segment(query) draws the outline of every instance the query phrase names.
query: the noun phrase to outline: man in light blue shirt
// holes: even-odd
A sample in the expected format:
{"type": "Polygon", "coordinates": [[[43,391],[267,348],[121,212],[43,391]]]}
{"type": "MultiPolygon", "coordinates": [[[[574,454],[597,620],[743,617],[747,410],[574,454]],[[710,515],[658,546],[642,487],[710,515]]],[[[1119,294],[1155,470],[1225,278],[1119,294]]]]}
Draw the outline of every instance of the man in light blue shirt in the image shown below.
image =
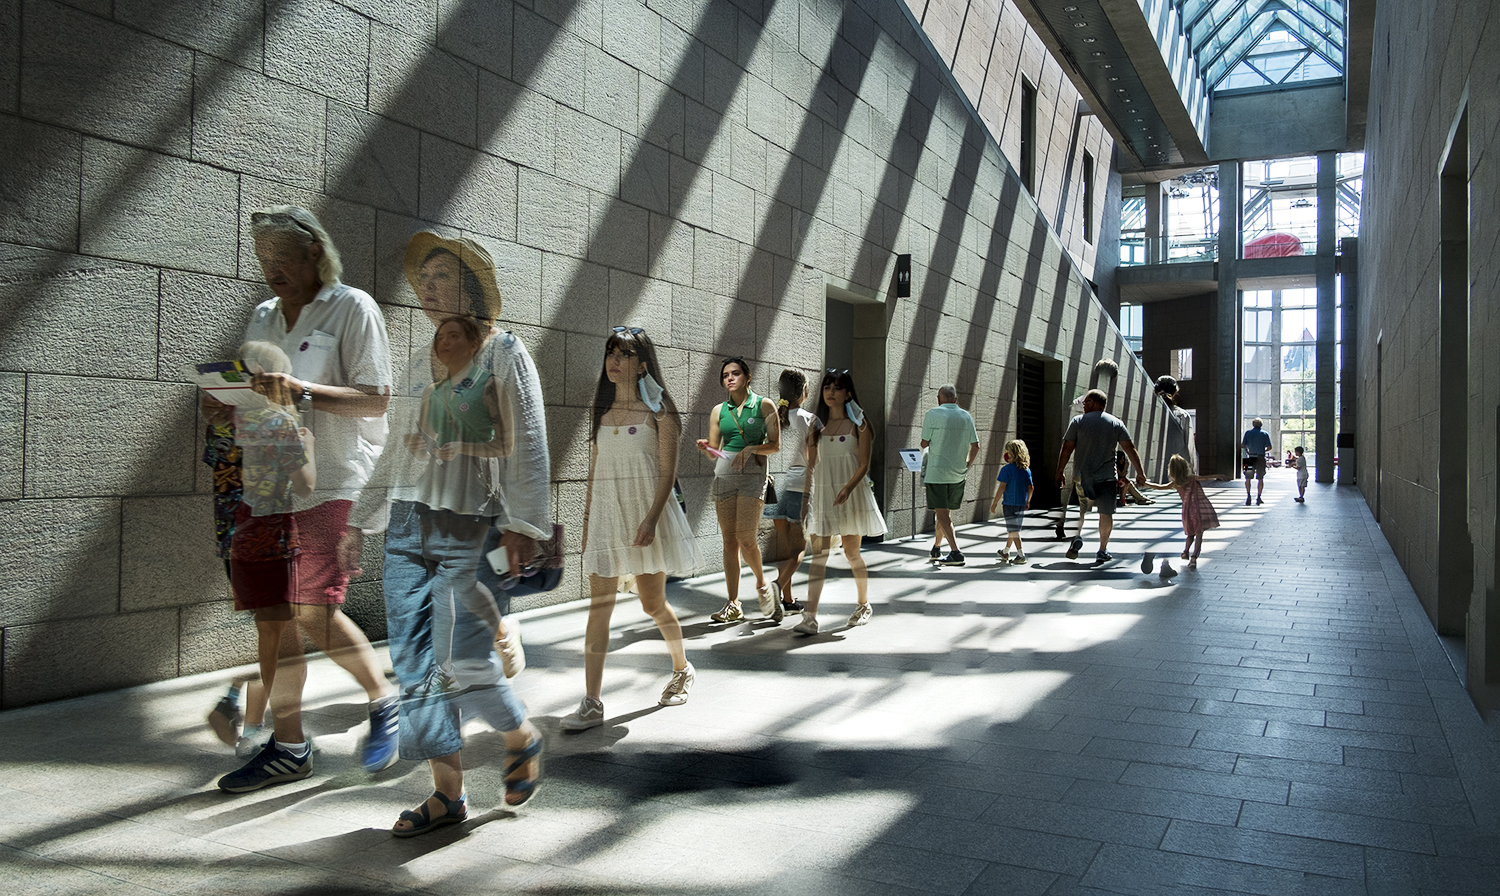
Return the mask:
{"type": "Polygon", "coordinates": [[[927,449],[923,477],[928,506],[935,514],[935,540],[930,552],[930,559],[943,565],[962,566],[965,560],[956,543],[956,537],[951,520],[951,512],[961,507],[967,473],[979,451],[977,431],[972,416],[957,405],[956,387],[947,383],[938,388],[938,406],[927,411],[923,423],[921,447],[927,449]],[[945,538],[951,549],[945,557],[940,550],[945,538]]]}
{"type": "Polygon", "coordinates": [[[1251,505],[1251,481],[1253,477],[1259,485],[1255,498],[1255,504],[1262,504],[1267,453],[1273,449],[1271,437],[1263,429],[1263,420],[1257,417],[1252,420],[1252,428],[1244,433],[1242,441],[1245,456],[1243,465],[1246,487],[1246,506],[1251,505]]]}

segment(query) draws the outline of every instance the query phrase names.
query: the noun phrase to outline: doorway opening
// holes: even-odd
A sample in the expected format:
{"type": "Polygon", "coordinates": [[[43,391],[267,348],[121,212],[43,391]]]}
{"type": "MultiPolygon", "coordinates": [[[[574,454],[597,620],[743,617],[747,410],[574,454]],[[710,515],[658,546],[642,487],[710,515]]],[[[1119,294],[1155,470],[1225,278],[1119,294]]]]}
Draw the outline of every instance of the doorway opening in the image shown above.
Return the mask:
{"type": "Polygon", "coordinates": [[[809,377],[809,392],[816,390],[826,368],[851,370],[861,406],[873,432],[872,459],[869,473],[877,503],[883,514],[887,508],[887,472],[884,467],[887,394],[886,355],[886,308],[879,300],[830,285],[826,286],[823,365],[809,377]]]}

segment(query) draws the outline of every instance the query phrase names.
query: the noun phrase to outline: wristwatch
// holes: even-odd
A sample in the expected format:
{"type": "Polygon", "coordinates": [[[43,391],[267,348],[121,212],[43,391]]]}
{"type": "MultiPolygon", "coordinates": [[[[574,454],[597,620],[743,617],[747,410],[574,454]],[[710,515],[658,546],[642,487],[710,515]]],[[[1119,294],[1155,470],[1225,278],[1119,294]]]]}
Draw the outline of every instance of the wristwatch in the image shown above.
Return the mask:
{"type": "Polygon", "coordinates": [[[301,413],[306,413],[312,409],[313,401],[313,396],[309,385],[304,382],[302,390],[297,400],[296,404],[297,410],[301,413]]]}

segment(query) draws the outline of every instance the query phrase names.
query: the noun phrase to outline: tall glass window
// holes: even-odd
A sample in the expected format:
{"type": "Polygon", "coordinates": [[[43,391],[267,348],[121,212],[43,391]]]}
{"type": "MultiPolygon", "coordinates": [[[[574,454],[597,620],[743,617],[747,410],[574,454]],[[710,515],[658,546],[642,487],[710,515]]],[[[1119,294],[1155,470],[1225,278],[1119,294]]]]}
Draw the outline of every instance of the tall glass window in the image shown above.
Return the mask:
{"type": "MultiPolygon", "coordinates": [[[[1252,418],[1262,418],[1265,431],[1271,435],[1278,459],[1300,444],[1309,456],[1318,450],[1316,435],[1316,342],[1318,334],[1315,288],[1251,291],[1243,293],[1242,429],[1250,429],[1252,418]]],[[[1339,344],[1337,356],[1341,374],[1341,348],[1339,344]]],[[[1336,319],[1341,321],[1341,309],[1337,310],[1336,319]]]]}
{"type": "Polygon", "coordinates": [[[1242,167],[1243,189],[1243,208],[1242,219],[1243,257],[1249,258],[1315,254],[1317,249],[1317,161],[1314,156],[1243,163],[1242,167]]]}

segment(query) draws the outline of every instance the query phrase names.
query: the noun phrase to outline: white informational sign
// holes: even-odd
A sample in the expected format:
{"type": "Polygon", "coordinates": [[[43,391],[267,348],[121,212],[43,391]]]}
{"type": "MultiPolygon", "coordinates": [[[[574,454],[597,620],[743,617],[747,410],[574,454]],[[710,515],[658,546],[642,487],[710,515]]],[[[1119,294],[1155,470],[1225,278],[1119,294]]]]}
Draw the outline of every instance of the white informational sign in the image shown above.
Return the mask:
{"type": "Polygon", "coordinates": [[[922,469],[922,449],[900,449],[899,453],[907,469],[913,473],[920,473],[922,469]]]}

